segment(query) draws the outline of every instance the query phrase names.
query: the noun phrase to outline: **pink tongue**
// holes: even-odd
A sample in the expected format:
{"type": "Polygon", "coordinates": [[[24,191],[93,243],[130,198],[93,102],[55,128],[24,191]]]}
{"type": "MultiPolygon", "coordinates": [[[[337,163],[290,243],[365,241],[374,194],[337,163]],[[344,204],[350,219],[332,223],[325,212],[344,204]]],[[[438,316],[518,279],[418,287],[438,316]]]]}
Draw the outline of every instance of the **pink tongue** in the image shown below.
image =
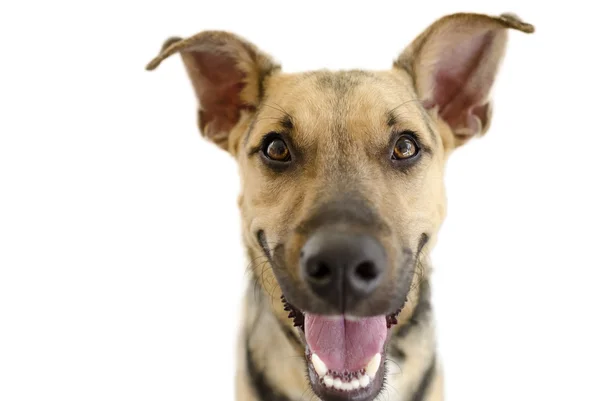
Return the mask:
{"type": "Polygon", "coordinates": [[[330,370],[341,372],[345,370],[352,371],[357,371],[365,367],[375,354],[382,352],[387,334],[386,316],[369,317],[351,321],[345,319],[341,316],[334,316],[313,315],[305,313],[305,335],[310,351],[317,354],[330,370]]]}

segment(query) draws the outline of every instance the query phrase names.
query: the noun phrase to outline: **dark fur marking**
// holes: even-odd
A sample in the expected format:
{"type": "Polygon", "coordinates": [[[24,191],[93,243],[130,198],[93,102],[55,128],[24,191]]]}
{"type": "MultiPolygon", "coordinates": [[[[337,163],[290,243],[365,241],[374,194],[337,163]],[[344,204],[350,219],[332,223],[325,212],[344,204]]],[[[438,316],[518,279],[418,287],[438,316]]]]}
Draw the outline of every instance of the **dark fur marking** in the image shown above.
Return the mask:
{"type": "Polygon", "coordinates": [[[323,71],[319,71],[315,73],[318,86],[323,89],[331,89],[335,92],[336,96],[342,97],[355,87],[362,82],[361,79],[368,78],[373,78],[376,76],[369,71],[355,70],[351,70],[347,71],[339,71],[335,72],[323,71]]]}
{"type": "Polygon", "coordinates": [[[290,342],[293,347],[302,355],[305,351],[304,346],[301,342],[299,338],[294,334],[293,329],[292,329],[288,326],[287,326],[277,318],[275,317],[281,329],[290,342]]]}
{"type": "Polygon", "coordinates": [[[273,387],[266,377],[264,372],[259,369],[255,362],[253,354],[250,347],[250,335],[248,334],[246,338],[246,366],[248,374],[249,383],[253,389],[255,394],[260,401],[290,401],[290,399],[284,395],[278,390],[273,387]]]}
{"type": "Polygon", "coordinates": [[[387,118],[387,123],[388,127],[392,128],[393,127],[397,124],[397,119],[393,112],[392,111],[388,111],[386,114],[387,118]]]}
{"type": "Polygon", "coordinates": [[[419,296],[417,304],[410,319],[402,326],[399,329],[395,335],[400,338],[406,337],[411,331],[411,330],[421,322],[431,309],[430,294],[430,286],[428,280],[423,279],[420,284],[419,296]]]}
{"type": "Polygon", "coordinates": [[[418,386],[410,400],[413,401],[422,401],[426,399],[427,393],[432,382],[434,377],[436,363],[436,359],[434,355],[428,368],[425,372],[418,386]]]}
{"type": "Polygon", "coordinates": [[[272,256],[268,246],[264,230],[259,230],[256,235],[257,235],[257,239],[265,255],[269,260],[270,261],[272,260],[272,256]]]}
{"type": "Polygon", "coordinates": [[[420,238],[418,246],[417,254],[420,254],[422,250],[429,240],[429,236],[427,234],[423,233],[420,238]]]}
{"type": "Polygon", "coordinates": [[[367,79],[373,79],[377,77],[371,72],[360,70],[350,70],[348,71],[339,71],[335,72],[321,71],[311,74],[312,76],[316,76],[316,83],[318,88],[322,90],[331,90],[335,95],[335,100],[333,106],[334,120],[334,124],[333,128],[337,135],[343,136],[345,125],[343,122],[346,112],[346,105],[348,94],[352,92],[355,88],[367,79]]]}
{"type": "Polygon", "coordinates": [[[387,352],[389,356],[399,361],[404,361],[406,358],[406,354],[395,342],[391,344],[390,344],[388,349],[387,352]]]}
{"type": "Polygon", "coordinates": [[[289,114],[287,115],[286,115],[280,120],[279,124],[289,131],[290,131],[293,129],[293,125],[292,120],[289,114]]]}

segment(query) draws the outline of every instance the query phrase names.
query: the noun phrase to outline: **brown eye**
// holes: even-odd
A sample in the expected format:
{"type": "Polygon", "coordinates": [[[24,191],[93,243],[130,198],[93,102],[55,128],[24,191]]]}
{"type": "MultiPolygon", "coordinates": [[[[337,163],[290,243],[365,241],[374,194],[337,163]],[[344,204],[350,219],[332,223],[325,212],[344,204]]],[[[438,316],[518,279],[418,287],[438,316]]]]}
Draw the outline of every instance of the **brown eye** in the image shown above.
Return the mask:
{"type": "Polygon", "coordinates": [[[418,146],[414,138],[407,134],[402,134],[398,139],[394,147],[393,152],[392,158],[396,160],[404,160],[409,159],[417,155],[419,150],[418,146]]]}
{"type": "Polygon", "coordinates": [[[278,162],[286,162],[290,160],[290,152],[286,144],[281,138],[275,137],[266,143],[263,152],[266,157],[271,160],[278,162]]]}

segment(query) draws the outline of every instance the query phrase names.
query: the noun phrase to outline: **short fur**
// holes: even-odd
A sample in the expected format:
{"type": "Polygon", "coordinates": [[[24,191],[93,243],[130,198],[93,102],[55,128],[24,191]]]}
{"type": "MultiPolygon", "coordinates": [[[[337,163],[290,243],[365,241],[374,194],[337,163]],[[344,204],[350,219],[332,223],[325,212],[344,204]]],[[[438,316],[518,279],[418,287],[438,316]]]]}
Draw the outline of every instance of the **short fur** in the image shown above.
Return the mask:
{"type": "MultiPolygon", "coordinates": [[[[310,295],[297,270],[298,257],[312,227],[329,218],[342,229],[357,229],[345,220],[347,215],[360,220],[359,211],[364,209],[365,230],[375,233],[390,257],[386,286],[379,289],[377,301],[385,311],[401,297],[402,309],[387,349],[385,397],[390,400],[441,400],[443,396],[442,371],[436,351],[430,296],[428,256],[447,210],[442,176],[447,158],[455,148],[489,129],[491,118],[490,91],[506,47],[508,28],[530,33],[534,27],[507,13],[499,17],[461,13],[440,18],[411,43],[388,71],[318,71],[295,74],[284,74],[277,63],[245,40],[227,32],[204,32],[187,39],[171,38],[147,68],[151,70],[172,54],[180,53],[199,101],[198,122],[202,134],[233,155],[239,163],[242,187],[239,203],[243,227],[243,237],[255,281],[248,288],[240,335],[236,387],[237,401],[289,401],[314,398],[307,381],[303,338],[278,301],[282,293],[316,309],[325,308],[310,295]],[[413,165],[394,169],[387,161],[391,133],[408,130],[417,134],[423,156],[413,165]],[[278,132],[289,142],[295,160],[294,165],[281,172],[267,166],[258,153],[264,134],[278,132]]],[[[363,307],[355,313],[366,316],[373,312],[363,307]]]]}

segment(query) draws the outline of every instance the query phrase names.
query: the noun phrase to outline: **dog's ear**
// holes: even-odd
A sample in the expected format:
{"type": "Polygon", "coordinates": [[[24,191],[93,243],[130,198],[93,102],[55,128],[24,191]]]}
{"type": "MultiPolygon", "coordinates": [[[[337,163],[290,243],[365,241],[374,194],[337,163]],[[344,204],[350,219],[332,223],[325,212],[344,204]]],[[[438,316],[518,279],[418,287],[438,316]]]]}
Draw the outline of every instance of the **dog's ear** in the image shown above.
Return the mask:
{"type": "Polygon", "coordinates": [[[222,148],[235,154],[240,133],[234,129],[238,124],[252,115],[261,100],[265,78],[280,68],[267,55],[259,51],[254,45],[231,33],[219,31],[206,31],[186,39],[172,38],[165,42],[159,55],[147,65],[146,70],[154,70],[163,60],[176,53],[180,54],[198,100],[198,125],[202,134],[222,148]]]}
{"type": "Polygon", "coordinates": [[[427,109],[432,109],[450,128],[454,135],[454,146],[460,145],[474,136],[484,134],[490,126],[491,111],[490,92],[506,47],[509,28],[532,34],[534,26],[523,22],[513,14],[504,14],[498,17],[477,14],[461,13],[442,17],[430,26],[409,45],[394,63],[394,67],[406,70],[412,77],[417,94],[427,109]]]}

